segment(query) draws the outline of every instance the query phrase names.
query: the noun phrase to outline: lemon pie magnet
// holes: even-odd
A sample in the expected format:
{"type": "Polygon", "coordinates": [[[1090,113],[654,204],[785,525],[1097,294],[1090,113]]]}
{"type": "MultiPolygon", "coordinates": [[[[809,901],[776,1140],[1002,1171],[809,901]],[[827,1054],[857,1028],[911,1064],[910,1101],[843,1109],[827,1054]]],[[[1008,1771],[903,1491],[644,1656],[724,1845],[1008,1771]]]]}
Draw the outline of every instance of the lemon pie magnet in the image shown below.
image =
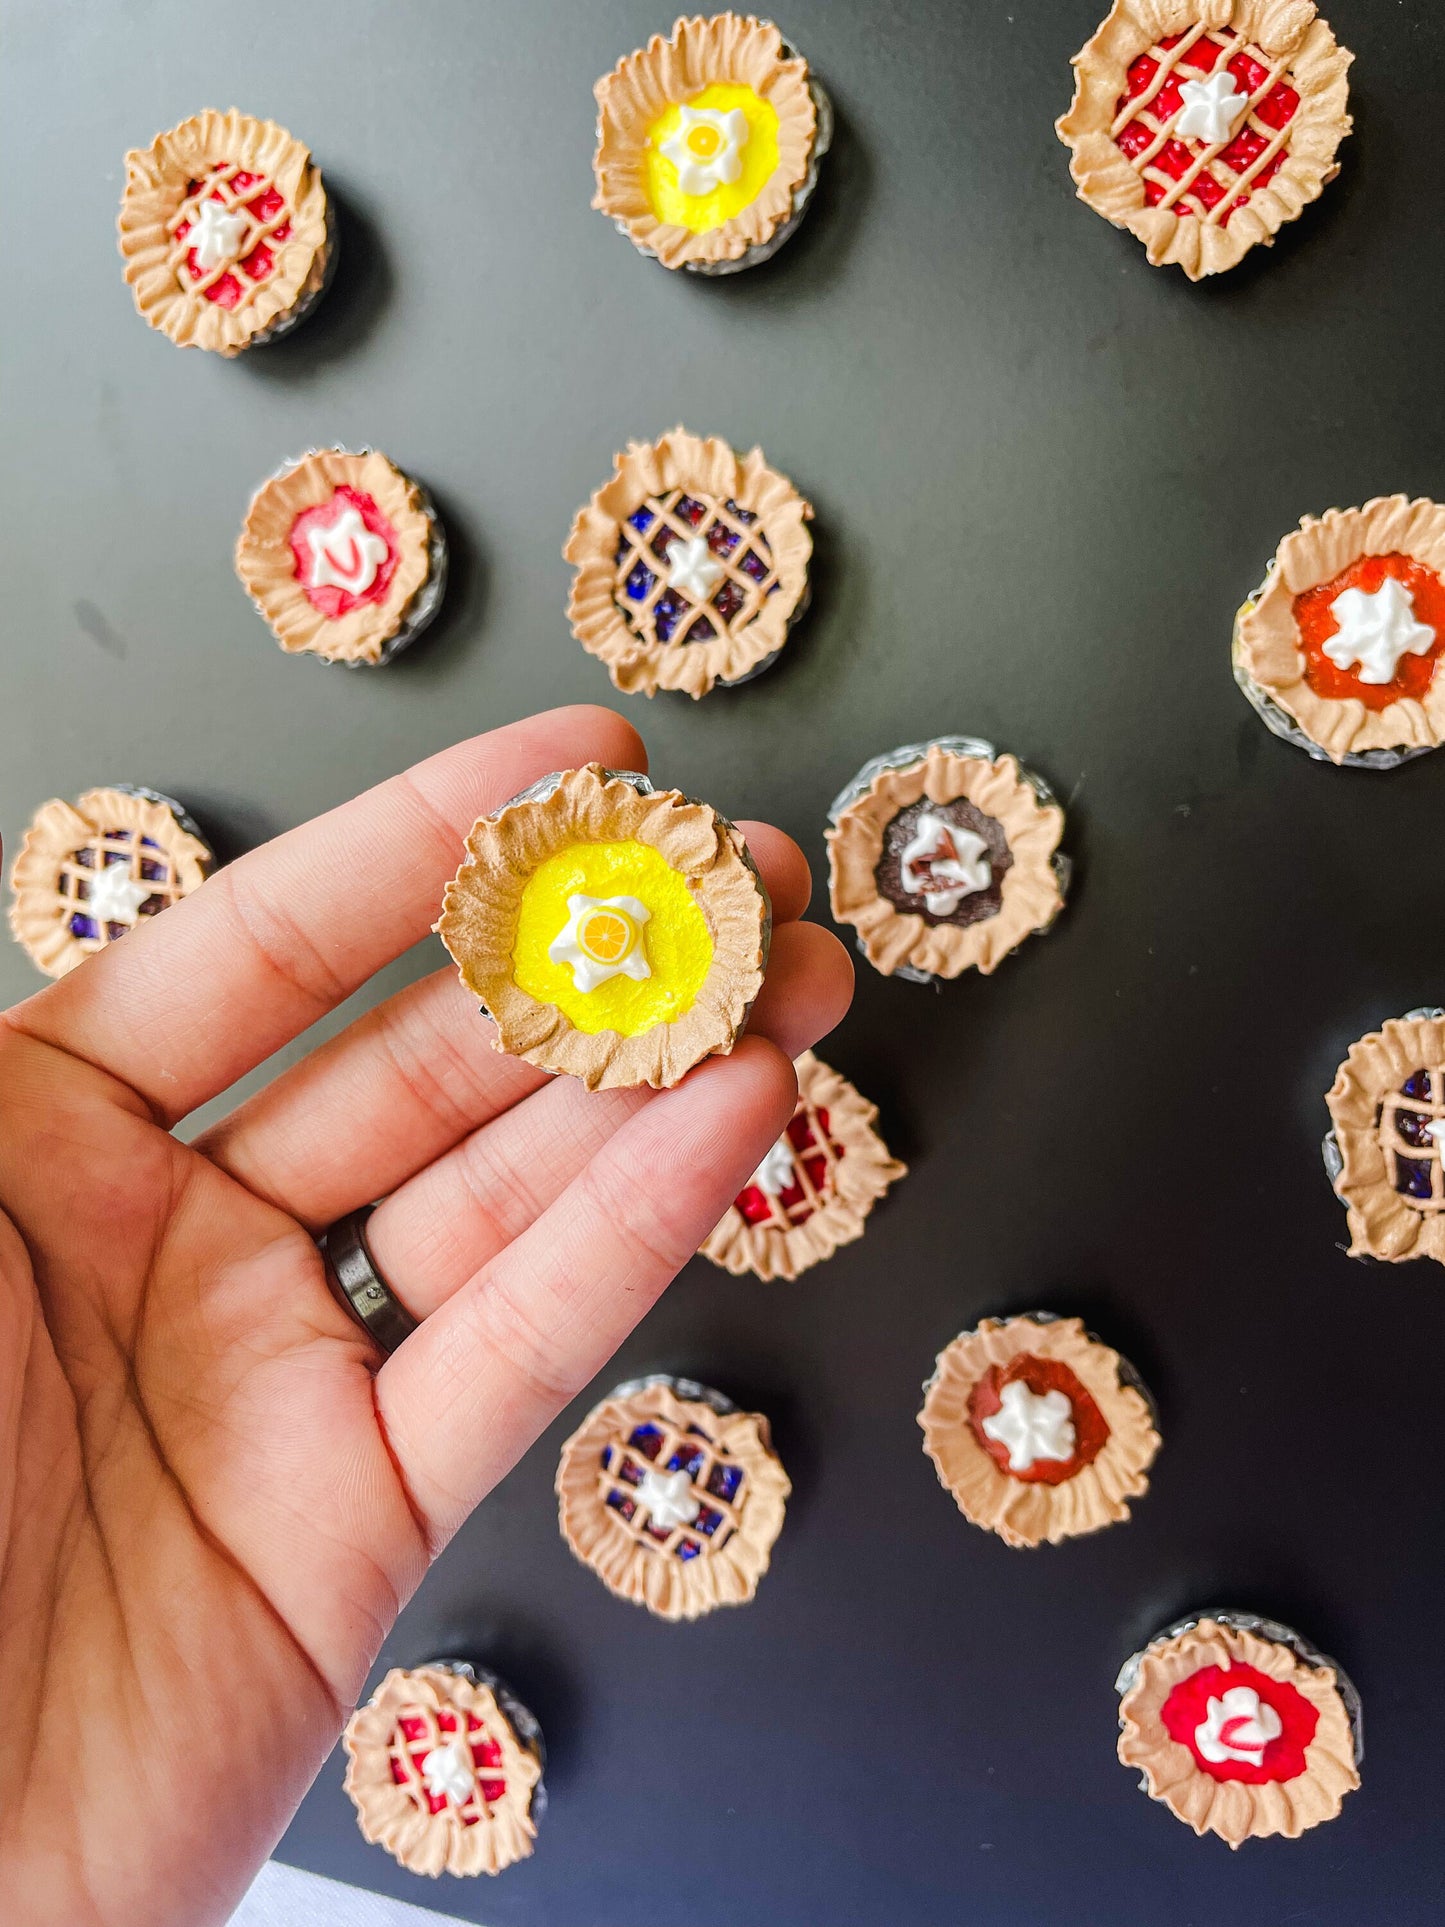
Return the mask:
{"type": "Polygon", "coordinates": [[[763,979],[771,923],[767,895],[739,832],[706,805],[654,787],[645,776],[590,766],[548,776],[475,825],[467,844],[467,860],[448,888],[439,929],[465,984],[497,1023],[497,1048],[597,1088],[630,1085],[670,1086],[706,1055],[730,1052],[763,979]]]}
{"type": "Polygon", "coordinates": [[[796,229],[816,186],[820,159],[832,140],[832,105],[807,65],[772,23],[726,13],[678,20],[669,39],[656,36],[596,84],[598,111],[594,207],[607,214],[640,250],[670,267],[717,275],[738,270],[768,259],[796,229]]]}

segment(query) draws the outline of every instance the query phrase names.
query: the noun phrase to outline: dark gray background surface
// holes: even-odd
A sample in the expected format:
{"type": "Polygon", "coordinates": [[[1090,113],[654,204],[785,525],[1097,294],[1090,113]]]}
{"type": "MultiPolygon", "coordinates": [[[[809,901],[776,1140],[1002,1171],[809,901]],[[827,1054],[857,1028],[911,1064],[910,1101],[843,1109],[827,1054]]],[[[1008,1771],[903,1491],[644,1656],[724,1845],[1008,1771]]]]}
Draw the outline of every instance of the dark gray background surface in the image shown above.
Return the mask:
{"type": "MultiPolygon", "coordinates": [[[[678,1629],[612,1599],[559,1541],[550,1488],[558,1445],[590,1399],[559,1420],[451,1547],[387,1644],[384,1663],[466,1645],[504,1671],[546,1724],[552,1802],[534,1860],[497,1881],[428,1886],[362,1843],[331,1761],[280,1849],[289,1860],[507,1927],[943,1927],[1423,1927],[1442,1918],[1440,1388],[1445,1309],[1438,1270],[1354,1265],[1318,1159],[1323,1093],[1348,1042],[1386,1016],[1445,998],[1438,886],[1445,755],[1383,777],[1322,768],[1265,734],[1231,684],[1231,612],[1298,515],[1397,489],[1441,495],[1441,254],[1436,242],[1445,15],[1421,1],[1332,0],[1333,25],[1359,55],[1343,177],[1280,240],[1215,285],[1192,286],[1076,203],[1052,125],[1103,0],[985,0],[907,7],[792,0],[782,22],[837,98],[841,127],[813,215],[772,266],[720,284],[658,270],[591,211],[592,81],[671,16],[638,0],[67,5],[4,4],[4,636],[0,697],[0,822],[9,855],[38,802],[121,777],[183,798],[232,854],[466,732],[611,687],[566,633],[563,535],[620,444],[677,422],[764,449],[817,504],[816,608],[766,679],[704,701],[623,699],[665,780],[792,830],[822,873],[825,803],[867,755],[940,729],[982,733],[1025,754],[1070,801],[1078,895],[1049,940],[938,994],[861,973],[855,1010],[825,1052],[881,1105],[891,1142],[914,1166],[860,1243],[796,1285],[759,1286],[694,1263],[594,1390],[641,1369],[690,1370],[770,1414],[796,1497],[757,1602],[678,1629]],[[1365,1695],[1366,1784],[1328,1829],[1227,1854],[1146,1801],[1114,1758],[1116,1666],[1163,1621],[1210,1601],[1272,1611],[1338,1654],[1365,1695]],[[921,1453],[914,1415],[935,1351],[978,1316],[1041,1305],[1080,1313],[1135,1360],[1160,1398],[1167,1444],[1133,1524],[1060,1549],[1018,1553],[964,1523],[921,1453]],[[176,349],[135,317],[112,242],[124,151],[204,105],[236,102],[307,139],[340,203],[344,258],[326,303],[292,340],[232,362],[176,349]],[[433,487],[453,535],[454,581],[433,635],[385,672],[347,674],[280,654],[234,580],[230,553],[249,491],[286,455],[325,441],[372,442],[433,487]]],[[[443,960],[428,942],[370,987],[377,996],[443,960]]],[[[36,986],[22,952],[3,947],[0,997],[36,986]]]]}

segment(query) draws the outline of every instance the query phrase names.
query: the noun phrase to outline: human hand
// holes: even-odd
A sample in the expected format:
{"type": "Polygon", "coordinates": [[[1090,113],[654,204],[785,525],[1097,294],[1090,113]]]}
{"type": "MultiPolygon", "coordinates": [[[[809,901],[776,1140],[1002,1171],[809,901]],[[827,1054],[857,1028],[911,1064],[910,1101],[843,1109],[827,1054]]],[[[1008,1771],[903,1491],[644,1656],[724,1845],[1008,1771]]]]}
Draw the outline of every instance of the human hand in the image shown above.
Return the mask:
{"type": "Polygon", "coordinates": [[[589,1092],[491,1050],[491,1030],[449,965],[381,1004],[188,1146],[171,1129],[342,1000],[430,928],[472,822],[548,770],[585,763],[646,769],[636,732],[608,710],[572,708],[537,717],[457,746],[222,869],[196,893],[0,1018],[0,1706],[0,1893],[28,1927],[190,1927],[226,1918],[331,1747],[394,1615],[468,1513],[621,1342],[716,1223],[792,1114],[793,1058],[842,1018],[853,981],[847,955],[830,933],[801,922],[809,869],[795,843],[764,825],[743,826],[774,903],[772,962],[745,1038],[668,1091],[589,1092]],[[379,1196],[367,1234],[379,1271],[422,1325],[386,1362],[329,1293],[313,1234],[379,1196]]]}

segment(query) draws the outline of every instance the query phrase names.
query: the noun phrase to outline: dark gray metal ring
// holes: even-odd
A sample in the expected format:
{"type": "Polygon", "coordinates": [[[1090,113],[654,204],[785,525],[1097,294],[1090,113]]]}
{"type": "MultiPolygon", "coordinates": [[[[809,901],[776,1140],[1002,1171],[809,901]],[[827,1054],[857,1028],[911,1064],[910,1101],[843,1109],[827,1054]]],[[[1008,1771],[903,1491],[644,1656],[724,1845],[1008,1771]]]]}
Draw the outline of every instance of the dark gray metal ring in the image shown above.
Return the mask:
{"type": "Polygon", "coordinates": [[[391,1355],[417,1327],[417,1322],[395,1297],[375,1267],[363,1230],[374,1208],[369,1205],[334,1222],[319,1241],[332,1291],[386,1354],[391,1355]]]}

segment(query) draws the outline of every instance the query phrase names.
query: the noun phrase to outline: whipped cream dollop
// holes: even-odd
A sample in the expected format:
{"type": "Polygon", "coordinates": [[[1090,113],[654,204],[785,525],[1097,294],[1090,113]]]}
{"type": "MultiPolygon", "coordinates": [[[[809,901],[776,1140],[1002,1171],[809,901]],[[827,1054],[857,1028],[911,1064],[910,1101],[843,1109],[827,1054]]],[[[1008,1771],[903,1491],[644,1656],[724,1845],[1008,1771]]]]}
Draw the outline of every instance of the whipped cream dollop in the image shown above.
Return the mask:
{"type": "Polygon", "coordinates": [[[1194,1743],[1200,1757],[1213,1764],[1235,1761],[1257,1767],[1261,1765],[1266,1747],[1282,1733],[1282,1723],[1279,1713],[1250,1686],[1229,1687],[1221,1696],[1209,1698],[1205,1718],[1195,1729],[1194,1743]]]}
{"type": "Polygon", "coordinates": [[[1367,592],[1353,586],[1343,591],[1330,603],[1330,611],[1339,625],[1337,634],[1324,641],[1323,652],[1339,669],[1355,672],[1359,681],[1373,686],[1393,682],[1405,654],[1425,655],[1436,641],[1434,628],[1415,619],[1413,595],[1397,578],[1390,576],[1377,591],[1367,592]]]}
{"type": "Polygon", "coordinates": [[[183,240],[195,256],[196,264],[202,271],[209,272],[236,257],[249,225],[243,215],[208,196],[197,203],[190,227],[183,240]]]}
{"type": "Polygon", "coordinates": [[[389,552],[385,538],[367,528],[355,504],[349,504],[328,527],[311,526],[305,533],[312,552],[307,585],[313,588],[333,586],[351,595],[361,596],[371,587],[389,552]]]}
{"type": "Polygon", "coordinates": [[[457,1806],[463,1805],[473,1792],[474,1772],[469,1750],[464,1740],[458,1738],[430,1750],[421,1761],[421,1772],[427,1792],[434,1797],[446,1798],[457,1806]]]}
{"type": "Polygon", "coordinates": [[[97,869],[88,879],[88,894],[84,909],[91,917],[100,922],[133,926],[139,921],[142,906],[154,893],[154,885],[132,875],[129,862],[122,860],[97,869]]]}
{"type": "Polygon", "coordinates": [[[681,593],[695,603],[705,603],[724,573],[723,565],[712,552],[705,536],[699,535],[689,538],[678,538],[670,544],[667,553],[667,586],[681,593]]]}
{"type": "Polygon", "coordinates": [[[1029,1470],[1037,1460],[1063,1461],[1073,1457],[1076,1439],[1072,1405],[1066,1394],[1056,1388],[1039,1395],[1018,1379],[1002,1386],[1000,1410],[982,1419],[982,1431],[991,1440],[1007,1448],[1009,1469],[1016,1472],[1029,1470]]]}
{"type": "Polygon", "coordinates": [[[742,171],[742,150],[749,137],[748,120],[740,108],[724,111],[681,106],[677,129],[660,145],[659,152],[676,166],[680,193],[699,197],[738,180],[742,171]]]}
{"type": "Polygon", "coordinates": [[[749,1184],[776,1198],[792,1185],[794,1177],[794,1163],[790,1141],[784,1133],[768,1151],[751,1177],[749,1184]]]}
{"type": "Polygon", "coordinates": [[[669,1529],[693,1524],[701,1508],[699,1499],[687,1472],[681,1469],[667,1473],[649,1465],[637,1490],[638,1502],[645,1506],[652,1522],[660,1528],[669,1529]]]}
{"type": "Polygon", "coordinates": [[[951,915],[965,896],[988,889],[993,877],[986,841],[975,832],[960,827],[931,812],[924,812],[916,821],[915,834],[900,854],[900,879],[908,895],[922,895],[929,913],[941,917],[951,915]]]}
{"type": "Polygon", "coordinates": [[[1233,76],[1222,68],[1201,79],[1183,80],[1179,89],[1184,105],[1171,131],[1177,136],[1197,138],[1211,145],[1227,141],[1249,96],[1238,90],[1233,76]]]}

